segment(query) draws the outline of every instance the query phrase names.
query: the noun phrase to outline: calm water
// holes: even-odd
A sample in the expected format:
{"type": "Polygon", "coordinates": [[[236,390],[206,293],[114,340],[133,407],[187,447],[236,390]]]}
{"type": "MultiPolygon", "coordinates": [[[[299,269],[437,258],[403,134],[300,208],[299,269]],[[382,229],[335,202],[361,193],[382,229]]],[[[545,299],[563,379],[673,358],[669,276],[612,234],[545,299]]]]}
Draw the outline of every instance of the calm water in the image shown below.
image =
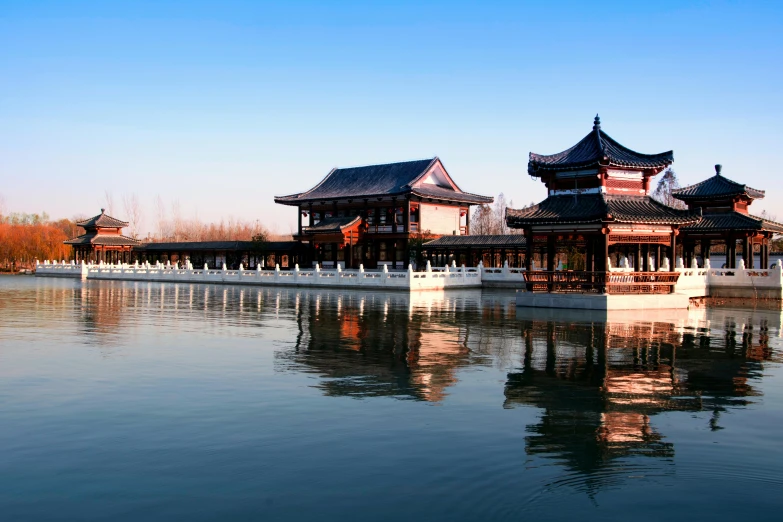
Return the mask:
{"type": "Polygon", "coordinates": [[[783,504],[783,346],[780,312],[721,309],[611,316],[607,322],[588,314],[515,310],[511,292],[457,292],[442,296],[106,282],[1,277],[0,294],[0,520],[44,520],[593,520],[779,520],[783,504]]]}

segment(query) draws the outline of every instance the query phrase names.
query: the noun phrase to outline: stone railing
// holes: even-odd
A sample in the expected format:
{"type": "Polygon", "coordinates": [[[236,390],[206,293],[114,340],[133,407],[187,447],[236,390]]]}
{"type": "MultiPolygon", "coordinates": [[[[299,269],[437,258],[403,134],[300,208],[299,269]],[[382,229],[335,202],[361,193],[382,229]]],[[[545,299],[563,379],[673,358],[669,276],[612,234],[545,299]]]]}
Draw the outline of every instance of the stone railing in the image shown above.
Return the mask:
{"type": "Polygon", "coordinates": [[[39,276],[62,277],[70,277],[77,278],[82,277],[83,268],[86,266],[83,262],[77,263],[72,260],[67,262],[63,260],[62,262],[52,261],[44,261],[43,263],[37,262],[36,264],[35,275],[39,276]]]}
{"type": "Polygon", "coordinates": [[[391,272],[385,267],[377,271],[365,271],[362,266],[357,270],[343,270],[339,267],[333,270],[314,269],[302,270],[297,266],[292,270],[283,272],[277,264],[274,271],[257,270],[244,270],[241,265],[238,270],[229,270],[225,265],[220,269],[210,269],[207,264],[202,268],[195,268],[189,263],[182,267],[169,264],[117,264],[65,265],[45,263],[37,265],[36,274],[40,276],[66,276],[100,280],[115,280],[204,283],[325,287],[349,287],[382,288],[405,290],[435,290],[453,288],[481,287],[481,271],[475,268],[451,267],[433,268],[428,263],[426,271],[414,272],[410,264],[407,271],[391,272]]]}
{"type": "Polygon", "coordinates": [[[509,268],[507,260],[502,268],[490,268],[484,267],[483,262],[479,262],[479,266],[482,276],[482,285],[486,287],[499,287],[524,288],[524,278],[525,268],[509,268]]]}

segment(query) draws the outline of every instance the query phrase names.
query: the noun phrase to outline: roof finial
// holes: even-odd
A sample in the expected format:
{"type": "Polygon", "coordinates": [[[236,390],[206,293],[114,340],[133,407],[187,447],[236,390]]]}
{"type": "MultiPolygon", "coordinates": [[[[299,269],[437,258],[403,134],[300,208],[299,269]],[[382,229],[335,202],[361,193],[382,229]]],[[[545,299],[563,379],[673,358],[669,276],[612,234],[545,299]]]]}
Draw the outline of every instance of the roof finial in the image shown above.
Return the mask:
{"type": "Polygon", "coordinates": [[[715,167],[716,174],[719,176],[721,175],[722,167],[722,165],[718,164],[716,164],[715,167]]]}
{"type": "Polygon", "coordinates": [[[598,114],[596,114],[594,121],[594,125],[593,130],[598,130],[601,128],[600,123],[600,118],[598,114]]]}
{"type": "Polygon", "coordinates": [[[101,214],[104,214],[105,212],[105,208],[101,208],[101,214]]]}

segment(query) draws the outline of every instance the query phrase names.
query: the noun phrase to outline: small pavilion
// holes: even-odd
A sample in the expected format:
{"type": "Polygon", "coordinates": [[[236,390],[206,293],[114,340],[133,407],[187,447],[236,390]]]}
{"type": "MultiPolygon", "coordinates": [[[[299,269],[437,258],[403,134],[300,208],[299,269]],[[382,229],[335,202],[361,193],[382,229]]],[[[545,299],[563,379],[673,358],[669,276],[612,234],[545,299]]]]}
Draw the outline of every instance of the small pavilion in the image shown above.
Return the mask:
{"type": "Polygon", "coordinates": [[[80,227],[84,228],[85,233],[77,237],[63,242],[73,247],[75,261],[117,263],[125,263],[131,261],[131,249],[141,244],[138,240],[122,235],[122,229],[130,223],[106,215],[103,207],[100,214],[88,219],[75,223],[80,227]]]}
{"type": "Polygon", "coordinates": [[[725,245],[726,260],[727,268],[736,268],[738,241],[740,253],[746,268],[754,268],[754,251],[759,253],[761,269],[769,266],[769,242],[773,235],[783,233],[783,224],[749,214],[748,208],[753,201],[764,197],[765,192],[731,180],[722,176],[722,165],[715,165],[716,174],[708,179],[696,184],[673,191],[673,197],[685,202],[691,210],[701,208],[703,216],[698,222],[687,225],[682,228],[683,255],[687,266],[691,266],[698,248],[704,260],[709,259],[711,250],[717,245],[725,245]]]}
{"type": "Polygon", "coordinates": [[[545,155],[530,153],[527,173],[545,183],[549,196],[540,203],[525,209],[507,209],[506,218],[509,228],[523,229],[526,239],[526,264],[529,290],[591,291],[601,293],[671,293],[678,274],[671,271],[677,246],[677,237],[681,227],[698,222],[700,218],[699,211],[674,209],[650,197],[650,180],[673,162],[673,151],[644,155],[621,145],[602,130],[600,120],[596,115],[592,131],[575,145],[557,154],[545,155]],[[625,268],[630,275],[624,279],[625,284],[612,287],[608,272],[617,267],[625,268]],[[542,281],[547,284],[531,284],[532,280],[542,281]]]}

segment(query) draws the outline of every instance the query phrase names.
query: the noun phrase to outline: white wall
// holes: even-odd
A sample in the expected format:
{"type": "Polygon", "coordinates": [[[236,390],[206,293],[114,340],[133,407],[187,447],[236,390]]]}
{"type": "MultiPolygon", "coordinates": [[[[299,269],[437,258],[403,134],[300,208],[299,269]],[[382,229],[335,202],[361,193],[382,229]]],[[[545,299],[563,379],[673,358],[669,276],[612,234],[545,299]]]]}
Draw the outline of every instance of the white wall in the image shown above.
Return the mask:
{"type": "Polygon", "coordinates": [[[435,234],[451,235],[453,234],[460,235],[460,230],[459,226],[460,222],[459,207],[435,204],[428,204],[422,203],[420,207],[420,231],[429,231],[435,234]]]}

